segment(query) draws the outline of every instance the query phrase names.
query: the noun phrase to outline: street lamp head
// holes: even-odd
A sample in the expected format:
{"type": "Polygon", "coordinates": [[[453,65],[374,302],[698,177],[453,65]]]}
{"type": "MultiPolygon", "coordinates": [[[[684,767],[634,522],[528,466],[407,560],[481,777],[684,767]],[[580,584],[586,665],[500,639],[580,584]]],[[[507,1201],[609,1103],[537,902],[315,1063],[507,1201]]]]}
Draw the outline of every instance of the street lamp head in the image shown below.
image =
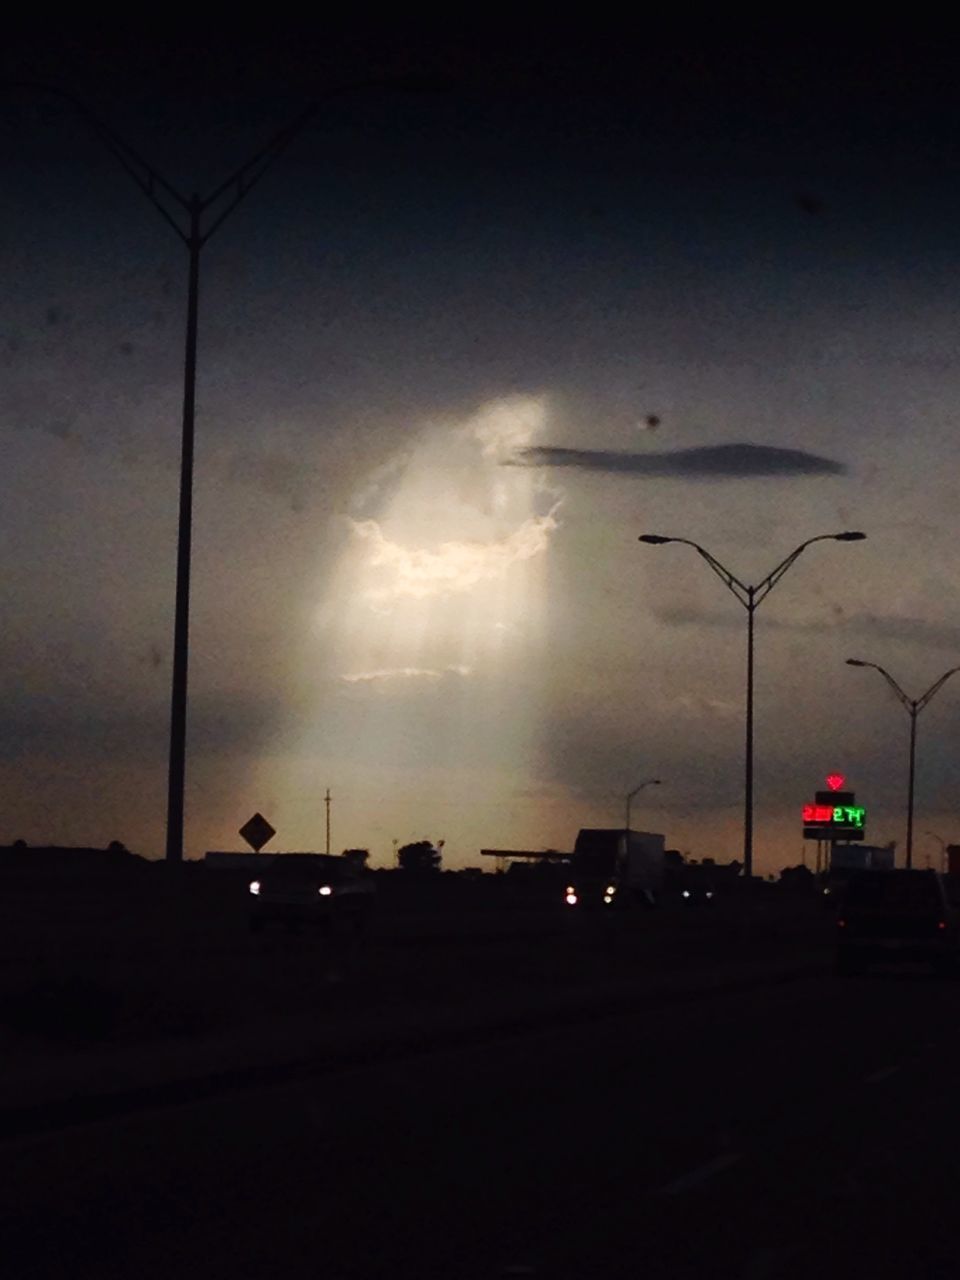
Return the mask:
{"type": "Polygon", "coordinates": [[[658,535],[639,535],[638,540],[647,544],[660,545],[676,541],[674,538],[658,535]]]}
{"type": "Polygon", "coordinates": [[[848,542],[865,540],[867,535],[860,531],[845,531],[832,536],[835,540],[848,542]]]}
{"type": "Polygon", "coordinates": [[[872,664],[870,664],[861,660],[850,658],[845,660],[847,665],[858,667],[866,667],[872,664]]]}

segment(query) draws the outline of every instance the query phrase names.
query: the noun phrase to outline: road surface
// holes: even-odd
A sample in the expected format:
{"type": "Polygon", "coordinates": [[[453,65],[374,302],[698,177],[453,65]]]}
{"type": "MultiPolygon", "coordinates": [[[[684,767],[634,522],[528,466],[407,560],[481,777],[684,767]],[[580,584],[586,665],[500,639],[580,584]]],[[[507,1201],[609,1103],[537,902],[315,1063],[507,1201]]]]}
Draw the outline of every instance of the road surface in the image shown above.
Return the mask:
{"type": "Polygon", "coordinates": [[[955,1225],[960,1118],[955,1102],[960,1054],[960,983],[904,972],[837,981],[826,972],[808,979],[420,1057],[12,1141],[4,1145],[3,1273],[19,1280],[37,1277],[239,1280],[249,1277],[479,1280],[502,1275],[564,1280],[592,1277],[943,1277],[960,1275],[960,1234],[955,1225]]]}

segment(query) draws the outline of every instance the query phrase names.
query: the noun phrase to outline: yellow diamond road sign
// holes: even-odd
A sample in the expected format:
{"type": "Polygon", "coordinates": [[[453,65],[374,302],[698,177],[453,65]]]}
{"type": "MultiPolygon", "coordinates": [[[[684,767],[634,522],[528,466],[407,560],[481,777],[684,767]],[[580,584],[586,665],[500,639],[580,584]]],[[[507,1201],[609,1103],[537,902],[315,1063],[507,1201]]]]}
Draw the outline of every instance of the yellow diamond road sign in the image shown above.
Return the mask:
{"type": "Polygon", "coordinates": [[[264,845],[276,834],[275,830],[261,814],[257,811],[239,831],[240,836],[248,843],[255,852],[259,852],[264,845]]]}

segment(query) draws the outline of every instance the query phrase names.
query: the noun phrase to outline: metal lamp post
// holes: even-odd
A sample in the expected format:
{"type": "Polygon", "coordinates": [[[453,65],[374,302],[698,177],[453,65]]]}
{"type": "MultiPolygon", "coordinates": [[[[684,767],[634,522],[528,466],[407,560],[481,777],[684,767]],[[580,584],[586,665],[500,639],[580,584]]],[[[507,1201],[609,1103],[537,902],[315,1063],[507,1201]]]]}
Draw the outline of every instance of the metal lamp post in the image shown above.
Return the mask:
{"type": "Polygon", "coordinates": [[[629,835],[630,827],[631,804],[634,797],[647,786],[656,785],[661,785],[660,779],[651,779],[641,783],[628,793],[625,800],[625,831],[629,835]]]}
{"type": "Polygon", "coordinates": [[[905,862],[907,870],[912,868],[912,856],[914,813],[916,737],[918,715],[952,674],[958,671],[960,667],[955,667],[948,670],[918,699],[911,699],[887,671],[875,663],[852,658],[846,660],[847,665],[872,668],[879,672],[894,692],[910,716],[911,725],[910,731],[908,781],[906,854],[905,862]]]}
{"type": "Polygon", "coordinates": [[[940,847],[940,866],[941,872],[946,872],[947,868],[947,843],[945,839],[936,833],[931,831],[923,833],[936,840],[940,847]]]}
{"type": "Polygon", "coordinates": [[[331,99],[365,90],[381,89],[420,93],[451,89],[452,83],[438,77],[404,76],[366,80],[338,86],[307,105],[297,117],[205,196],[182,194],[124,140],[76,98],[52,86],[31,82],[0,83],[0,90],[43,92],[67,102],[105,145],[183,243],[188,253],[188,268],[177,555],[166,837],[166,860],[179,863],[183,857],[184,796],[194,445],[199,290],[201,250],[289,144],[331,99]]]}
{"type": "Polygon", "coordinates": [[[749,880],[753,873],[753,782],[754,762],[753,739],[754,695],[754,615],[760,604],[806,548],[816,542],[830,540],[847,542],[864,540],[867,535],[859,531],[847,531],[836,534],[816,536],[803,542],[756,585],[745,584],[700,545],[686,538],[656,535],[640,535],[639,541],[649,544],[681,543],[693,547],[745,608],[748,614],[744,809],[743,874],[749,880]]]}

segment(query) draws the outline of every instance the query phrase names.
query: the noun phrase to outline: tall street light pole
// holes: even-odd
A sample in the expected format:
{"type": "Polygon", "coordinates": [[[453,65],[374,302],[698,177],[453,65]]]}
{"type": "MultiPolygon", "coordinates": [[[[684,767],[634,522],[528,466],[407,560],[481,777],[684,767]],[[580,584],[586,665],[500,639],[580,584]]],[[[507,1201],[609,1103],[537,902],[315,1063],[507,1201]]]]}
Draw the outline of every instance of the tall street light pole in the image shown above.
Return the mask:
{"type": "Polygon", "coordinates": [[[661,785],[660,779],[651,779],[641,783],[632,790],[626,796],[625,823],[625,831],[629,836],[630,828],[631,803],[634,796],[635,796],[647,786],[656,785],[661,785]]]}
{"type": "Polygon", "coordinates": [[[171,705],[166,838],[166,861],[182,862],[183,854],[185,770],[195,407],[201,250],[277,158],[327,103],[338,97],[374,88],[416,93],[442,91],[453,85],[437,77],[406,76],[364,80],[336,87],[309,104],[290,123],[206,195],[183,195],[134,149],[79,100],[53,86],[31,82],[0,83],[0,90],[43,92],[67,102],[101,140],[184,244],[189,255],[185,344],[171,705]]]}
{"type": "Polygon", "coordinates": [[[866,535],[859,531],[846,531],[837,534],[816,536],[802,543],[756,585],[745,584],[700,545],[686,538],[656,535],[640,535],[639,541],[649,544],[681,543],[693,547],[745,608],[748,616],[747,643],[745,763],[743,859],[743,874],[749,880],[753,873],[753,831],[754,735],[753,730],[754,708],[754,617],[756,610],[777,583],[807,547],[818,541],[831,540],[847,542],[864,540],[866,535]]]}
{"type": "Polygon", "coordinates": [[[871,662],[851,658],[846,660],[847,665],[871,668],[879,672],[894,692],[910,716],[910,731],[907,808],[907,831],[905,864],[907,869],[912,869],[912,857],[914,813],[916,740],[917,722],[918,715],[952,674],[958,671],[960,667],[955,667],[948,670],[918,699],[911,699],[889,673],[879,665],[871,662]]]}

